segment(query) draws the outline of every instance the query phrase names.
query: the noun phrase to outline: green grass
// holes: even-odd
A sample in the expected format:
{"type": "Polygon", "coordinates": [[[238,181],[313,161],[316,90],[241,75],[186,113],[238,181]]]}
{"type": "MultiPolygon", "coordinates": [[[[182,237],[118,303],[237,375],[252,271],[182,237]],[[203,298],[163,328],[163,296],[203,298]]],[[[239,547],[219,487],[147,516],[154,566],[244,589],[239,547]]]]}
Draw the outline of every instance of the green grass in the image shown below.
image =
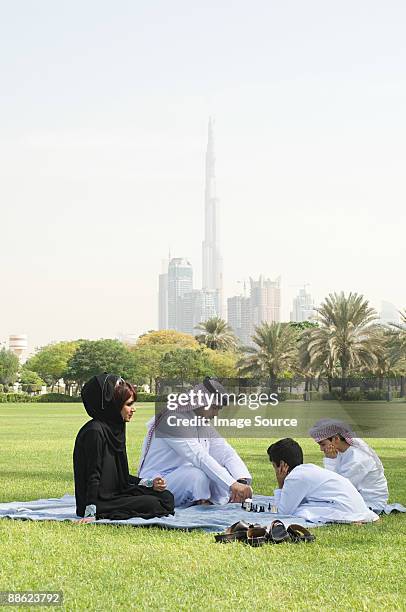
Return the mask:
{"type": "MultiPolygon", "coordinates": [[[[78,525],[67,523],[38,523],[0,520],[0,590],[63,590],[66,610],[150,609],[155,610],[317,610],[324,608],[355,610],[404,610],[406,606],[406,515],[395,515],[384,518],[375,525],[355,526],[339,525],[316,529],[316,543],[305,546],[283,545],[254,549],[237,543],[223,546],[214,543],[213,535],[202,532],[183,532],[102,525],[78,525]]],[[[72,470],[72,451],[76,432],[87,419],[81,405],[2,404],[0,408],[0,501],[27,500],[43,497],[57,497],[73,491],[72,470]]],[[[406,453],[406,439],[378,439],[370,441],[384,461],[392,499],[406,503],[406,484],[404,476],[406,453]]],[[[271,439],[232,439],[232,442],[253,472],[256,492],[271,494],[276,480],[264,453],[271,439]]],[[[151,408],[139,404],[135,420],[128,428],[128,445],[130,466],[135,474],[146,421],[151,415],[151,408]]],[[[305,460],[321,464],[321,454],[312,440],[304,439],[305,460]]]]}

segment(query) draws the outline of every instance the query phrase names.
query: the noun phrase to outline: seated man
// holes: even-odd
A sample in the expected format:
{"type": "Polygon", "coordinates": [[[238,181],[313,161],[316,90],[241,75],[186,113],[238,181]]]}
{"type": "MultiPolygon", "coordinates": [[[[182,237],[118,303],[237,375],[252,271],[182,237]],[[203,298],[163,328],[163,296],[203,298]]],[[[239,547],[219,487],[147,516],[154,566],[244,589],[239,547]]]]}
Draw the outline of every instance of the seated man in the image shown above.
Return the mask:
{"type": "Polygon", "coordinates": [[[221,407],[221,394],[226,394],[225,388],[213,379],[206,378],[203,384],[196,385],[189,393],[186,406],[177,401],[174,410],[166,410],[148,422],[148,431],[143,446],[139,471],[139,477],[150,479],[159,476],[164,477],[168,488],[175,496],[175,506],[187,506],[204,503],[223,504],[230,502],[241,502],[252,496],[251,476],[245,464],[235,451],[218,433],[211,425],[202,424],[202,419],[213,419],[221,407]],[[182,418],[182,423],[174,427],[170,424],[177,417],[182,418]]]}
{"type": "Polygon", "coordinates": [[[291,438],[285,438],[271,445],[267,451],[274,468],[279,488],[275,490],[275,504],[280,514],[296,516],[312,522],[342,522],[346,523],[361,522],[372,522],[380,519],[375,513],[368,509],[360,494],[347,478],[313,464],[303,464],[303,452],[299,444],[291,438]]]}
{"type": "Polygon", "coordinates": [[[329,419],[324,419],[317,422],[309,432],[311,436],[319,445],[321,450],[324,454],[324,467],[337,473],[349,479],[361,495],[369,508],[377,512],[384,510],[388,501],[388,487],[382,463],[374,450],[365,442],[361,439],[356,437],[345,423],[329,419]]]}

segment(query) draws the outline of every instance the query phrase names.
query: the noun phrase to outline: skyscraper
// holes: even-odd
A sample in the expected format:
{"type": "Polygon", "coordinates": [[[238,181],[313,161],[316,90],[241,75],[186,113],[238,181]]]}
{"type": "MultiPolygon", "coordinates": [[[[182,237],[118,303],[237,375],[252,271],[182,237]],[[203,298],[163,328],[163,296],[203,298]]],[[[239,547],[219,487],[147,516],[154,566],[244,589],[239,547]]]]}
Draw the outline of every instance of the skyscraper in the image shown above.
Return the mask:
{"type": "Polygon", "coordinates": [[[387,301],[381,301],[381,305],[380,320],[382,324],[387,325],[392,323],[399,324],[400,320],[399,312],[395,305],[387,301]]]}
{"type": "Polygon", "coordinates": [[[223,269],[222,258],[220,252],[219,229],[219,201],[216,194],[215,163],[213,129],[213,122],[210,117],[208,127],[208,139],[205,164],[205,231],[204,240],[202,246],[202,265],[203,269],[202,280],[203,290],[216,291],[217,297],[216,314],[222,317],[223,305],[223,269]]]}
{"type": "Polygon", "coordinates": [[[227,319],[230,326],[243,345],[249,345],[251,342],[250,333],[251,335],[250,314],[250,298],[242,295],[239,295],[228,298],[227,303],[227,319]]]}
{"type": "Polygon", "coordinates": [[[250,296],[251,320],[252,332],[256,326],[264,322],[272,323],[273,322],[280,322],[281,294],[280,284],[281,282],[281,276],[274,281],[265,278],[261,275],[258,281],[250,278],[250,296]]]}
{"type": "Polygon", "coordinates": [[[199,323],[204,322],[213,317],[216,316],[217,294],[215,291],[205,290],[194,290],[184,294],[181,301],[182,311],[181,331],[194,335],[200,333],[194,327],[199,323]]]}
{"type": "Polygon", "coordinates": [[[306,286],[305,288],[300,289],[298,295],[294,298],[293,303],[293,307],[290,318],[292,322],[300,322],[309,321],[314,318],[316,313],[314,309],[314,303],[311,294],[306,291],[306,286]]]}
{"type": "Polygon", "coordinates": [[[162,260],[162,270],[159,276],[158,303],[158,329],[161,330],[168,329],[168,262],[171,259],[169,255],[169,260],[162,260]]]}
{"type": "Polygon", "coordinates": [[[185,293],[191,292],[193,288],[193,272],[192,267],[188,260],[184,258],[172,258],[168,267],[168,329],[172,329],[182,331],[182,299],[185,293]]]}

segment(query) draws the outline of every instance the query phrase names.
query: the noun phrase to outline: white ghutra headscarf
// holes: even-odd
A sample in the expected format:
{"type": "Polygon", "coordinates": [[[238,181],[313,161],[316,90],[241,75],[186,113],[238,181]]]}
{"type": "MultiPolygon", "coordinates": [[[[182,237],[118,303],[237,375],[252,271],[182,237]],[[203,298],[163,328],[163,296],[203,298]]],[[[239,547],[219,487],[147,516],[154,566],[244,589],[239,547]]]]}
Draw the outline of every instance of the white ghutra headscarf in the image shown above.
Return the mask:
{"type": "Polygon", "coordinates": [[[189,393],[190,400],[184,403],[174,402],[177,404],[175,409],[172,411],[165,407],[153,420],[149,428],[143,448],[138,470],[139,475],[145,462],[146,457],[150,449],[154,435],[160,424],[170,414],[181,414],[179,415],[194,414],[194,409],[208,407],[210,404],[209,399],[209,395],[214,395],[216,400],[214,405],[221,407],[222,399],[223,395],[227,395],[226,389],[217,380],[206,377],[203,383],[196,384],[189,393]],[[192,391],[194,396],[192,401],[192,391]]]}
{"type": "Polygon", "coordinates": [[[371,457],[374,461],[377,468],[383,473],[384,469],[381,461],[377,454],[365,441],[360,438],[356,437],[354,433],[348,425],[342,421],[331,419],[321,419],[309,431],[309,435],[317,442],[330,438],[336,435],[342,436],[349,445],[359,449],[371,457]]]}

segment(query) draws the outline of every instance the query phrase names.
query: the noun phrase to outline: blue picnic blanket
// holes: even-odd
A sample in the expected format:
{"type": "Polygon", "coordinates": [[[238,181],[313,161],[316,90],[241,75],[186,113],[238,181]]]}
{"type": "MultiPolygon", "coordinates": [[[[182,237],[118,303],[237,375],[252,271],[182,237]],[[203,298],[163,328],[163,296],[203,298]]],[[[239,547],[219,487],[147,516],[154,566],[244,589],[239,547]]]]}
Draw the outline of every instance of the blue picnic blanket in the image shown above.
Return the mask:
{"type": "MultiPolygon", "coordinates": [[[[234,523],[241,520],[251,523],[258,523],[265,525],[276,519],[282,520],[286,526],[293,523],[309,527],[323,526],[321,523],[310,523],[297,517],[279,515],[268,511],[268,506],[273,504],[273,498],[256,494],[253,499],[253,504],[265,506],[265,512],[248,512],[241,508],[241,504],[228,504],[223,506],[207,505],[194,506],[187,508],[176,508],[173,516],[162,517],[149,519],[135,518],[124,520],[99,520],[96,524],[107,524],[141,526],[159,526],[165,528],[186,530],[199,529],[209,532],[221,532],[234,523]]],[[[33,501],[0,503],[0,518],[17,519],[39,521],[49,520],[54,521],[78,521],[76,514],[76,505],[74,496],[67,494],[60,498],[41,499],[33,501]]]]}

